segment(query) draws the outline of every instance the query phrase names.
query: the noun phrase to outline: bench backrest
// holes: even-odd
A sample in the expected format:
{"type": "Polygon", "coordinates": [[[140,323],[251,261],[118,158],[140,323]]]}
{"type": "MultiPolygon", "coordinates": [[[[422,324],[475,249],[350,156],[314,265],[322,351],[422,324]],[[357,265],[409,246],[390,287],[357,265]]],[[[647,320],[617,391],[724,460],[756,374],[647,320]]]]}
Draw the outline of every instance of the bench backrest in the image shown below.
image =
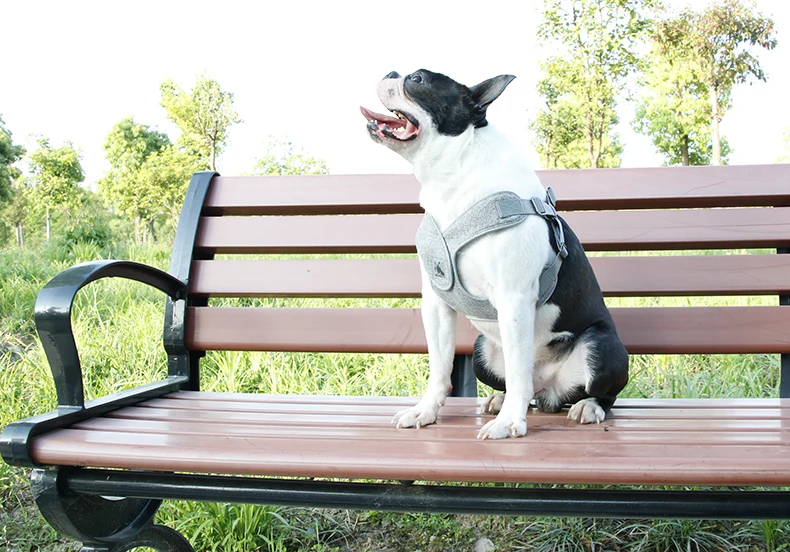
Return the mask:
{"type": "MultiPolygon", "coordinates": [[[[418,298],[421,284],[413,240],[422,215],[417,201],[419,185],[412,175],[341,175],[261,177],[222,177],[200,172],[193,178],[180,222],[171,272],[188,281],[190,298],[186,310],[185,343],[190,350],[249,350],[347,352],[426,352],[426,345],[418,308],[283,308],[207,306],[209,298],[235,297],[418,298]],[[348,258],[348,254],[377,254],[362,258],[348,258]]],[[[790,165],[691,167],[541,171],[543,185],[555,188],[559,209],[587,250],[616,252],[690,250],[735,250],[730,255],[616,255],[591,258],[605,296],[777,295],[776,306],[664,307],[614,308],[613,313],[621,337],[631,353],[790,353],[790,308],[779,307],[779,296],[790,295],[790,255],[743,253],[742,249],[768,249],[770,254],[790,249],[790,165]]],[[[477,333],[466,320],[460,320],[458,332],[458,353],[469,353],[477,333]]]]}

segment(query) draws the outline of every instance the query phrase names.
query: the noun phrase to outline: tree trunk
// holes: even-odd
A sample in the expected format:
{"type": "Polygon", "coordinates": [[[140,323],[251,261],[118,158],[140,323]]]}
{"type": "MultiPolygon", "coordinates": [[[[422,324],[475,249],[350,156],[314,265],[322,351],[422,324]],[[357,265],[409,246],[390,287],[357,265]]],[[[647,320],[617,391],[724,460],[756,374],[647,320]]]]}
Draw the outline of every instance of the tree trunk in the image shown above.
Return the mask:
{"type": "Polygon", "coordinates": [[[151,239],[151,243],[154,243],[156,240],[155,227],[153,218],[152,218],[148,220],[148,228],[151,239]]]}
{"type": "Polygon", "coordinates": [[[21,222],[16,223],[16,240],[17,246],[22,247],[24,247],[24,236],[23,227],[21,222]]]}
{"type": "Polygon", "coordinates": [[[712,111],[712,165],[721,165],[721,150],[719,124],[720,118],[718,96],[718,90],[715,86],[711,86],[710,91],[710,96],[712,111]]]}
{"type": "Polygon", "coordinates": [[[134,220],[134,233],[135,243],[141,243],[140,235],[141,217],[137,215],[134,220]]]}
{"type": "Polygon", "coordinates": [[[211,146],[211,154],[210,167],[212,171],[216,171],[215,161],[216,155],[216,146],[215,142],[212,141],[211,146]]]}
{"type": "Polygon", "coordinates": [[[50,210],[48,207],[46,210],[46,241],[48,242],[50,241],[51,233],[51,223],[50,210]]]}
{"type": "Polygon", "coordinates": [[[689,134],[683,134],[681,142],[681,157],[683,166],[690,166],[689,153],[689,134]]]}

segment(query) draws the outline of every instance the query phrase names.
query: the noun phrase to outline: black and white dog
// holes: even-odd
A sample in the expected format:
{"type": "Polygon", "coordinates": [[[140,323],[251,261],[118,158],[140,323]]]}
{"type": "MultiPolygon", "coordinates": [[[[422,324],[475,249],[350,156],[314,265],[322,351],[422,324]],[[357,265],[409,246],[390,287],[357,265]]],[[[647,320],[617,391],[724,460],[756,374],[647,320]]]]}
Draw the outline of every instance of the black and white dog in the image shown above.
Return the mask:
{"type": "Polygon", "coordinates": [[[568,417],[581,423],[601,422],[628,380],[628,359],[585,253],[576,236],[554,210],[553,201],[526,160],[512,143],[486,121],[486,110],[515,77],[508,75],[497,76],[470,88],[440,74],[421,69],[404,77],[393,71],[378,84],[377,93],[382,103],[394,116],[378,114],[361,107],[371,137],[409,160],[421,185],[420,203],[427,213],[417,237],[422,277],[422,312],[429,354],[430,375],[427,391],[416,406],[399,412],[393,420],[400,427],[418,427],[434,423],[451,387],[451,374],[456,343],[456,313],[464,313],[481,333],[475,345],[474,362],[477,379],[506,394],[491,395],[483,410],[497,416],[482,427],[477,438],[494,439],[526,435],[528,407],[533,398],[541,411],[557,412],[570,403],[568,417]]]}

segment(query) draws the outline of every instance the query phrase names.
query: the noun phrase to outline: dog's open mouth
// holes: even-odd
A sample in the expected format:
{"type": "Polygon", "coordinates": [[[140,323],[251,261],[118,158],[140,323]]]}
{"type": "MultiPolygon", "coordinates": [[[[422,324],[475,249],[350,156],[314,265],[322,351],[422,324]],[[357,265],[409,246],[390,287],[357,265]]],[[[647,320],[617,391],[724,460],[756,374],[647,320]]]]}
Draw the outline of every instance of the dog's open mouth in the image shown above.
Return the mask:
{"type": "Polygon", "coordinates": [[[419,125],[406,115],[399,112],[392,112],[397,116],[392,116],[375,113],[363,107],[359,107],[362,113],[368,121],[368,128],[379,136],[396,140],[403,141],[411,140],[417,137],[419,133],[419,125]]]}

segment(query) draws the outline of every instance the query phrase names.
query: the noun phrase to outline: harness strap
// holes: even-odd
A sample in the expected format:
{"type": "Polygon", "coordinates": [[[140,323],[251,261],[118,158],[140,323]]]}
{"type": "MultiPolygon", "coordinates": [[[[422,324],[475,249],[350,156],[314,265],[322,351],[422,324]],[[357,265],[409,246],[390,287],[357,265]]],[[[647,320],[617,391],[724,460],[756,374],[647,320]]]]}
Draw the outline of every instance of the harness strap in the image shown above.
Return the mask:
{"type": "Polygon", "coordinates": [[[500,218],[505,219],[513,216],[538,215],[545,219],[553,234],[557,254],[551,262],[545,266],[539,277],[540,290],[537,305],[541,306],[549,299],[556,287],[559,271],[563,260],[567,257],[568,253],[564,237],[564,232],[556,211],[556,197],[552,189],[548,187],[545,201],[538,197],[527,199],[503,199],[496,202],[500,218]]]}

